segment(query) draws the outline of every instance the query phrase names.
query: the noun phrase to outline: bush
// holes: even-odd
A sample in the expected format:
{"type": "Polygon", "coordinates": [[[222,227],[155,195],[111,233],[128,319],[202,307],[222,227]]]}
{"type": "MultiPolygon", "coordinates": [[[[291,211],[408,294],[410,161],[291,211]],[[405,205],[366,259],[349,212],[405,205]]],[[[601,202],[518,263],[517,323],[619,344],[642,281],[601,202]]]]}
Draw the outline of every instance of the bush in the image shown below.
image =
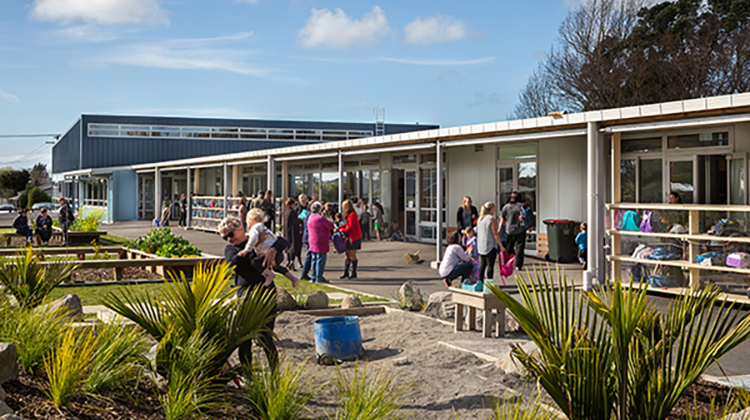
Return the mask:
{"type": "Polygon", "coordinates": [[[338,409],[334,417],[337,420],[364,420],[401,419],[405,415],[397,413],[403,404],[401,397],[414,386],[411,382],[399,382],[396,373],[382,368],[373,374],[369,372],[367,366],[363,368],[355,365],[352,372],[348,378],[337,365],[337,376],[335,384],[338,400],[338,409]]]}
{"type": "Polygon", "coordinates": [[[0,321],[0,341],[10,342],[16,345],[19,361],[25,370],[33,374],[37,373],[51,349],[64,333],[67,325],[67,313],[62,310],[51,311],[25,308],[13,307],[9,305],[2,305],[6,308],[2,312],[3,317],[0,321]]]}
{"type": "MultiPolygon", "coordinates": [[[[76,232],[90,232],[97,231],[104,219],[105,211],[99,208],[87,206],[86,205],[78,215],[74,221],[69,227],[69,231],[76,232]]],[[[53,226],[60,228],[59,219],[53,219],[53,226]]]]}
{"type": "Polygon", "coordinates": [[[45,391],[58,409],[67,406],[75,395],[82,391],[86,376],[90,368],[90,364],[95,348],[94,336],[90,330],[80,335],[76,328],[69,328],[59,341],[50,356],[44,358],[44,365],[49,381],[45,391]]]}
{"type": "Polygon", "coordinates": [[[85,389],[89,392],[99,393],[122,387],[126,383],[136,377],[145,364],[145,359],[142,355],[148,347],[140,330],[135,326],[128,326],[117,323],[98,325],[95,349],[91,363],[91,371],[85,382],[85,389]]]}
{"type": "Polygon", "coordinates": [[[180,257],[195,256],[199,256],[203,251],[197,248],[189,243],[189,241],[181,237],[174,235],[169,228],[154,228],[148,234],[133,241],[129,245],[129,247],[156,255],[160,257],[172,257],[176,256],[180,257]]]}
{"type": "Polygon", "coordinates": [[[245,371],[246,395],[256,417],[262,420],[297,420],[306,403],[316,396],[322,385],[314,385],[315,378],[305,375],[308,368],[306,360],[296,365],[282,364],[276,369],[268,367],[251,367],[245,371]]]}
{"type": "Polygon", "coordinates": [[[0,258],[0,282],[10,294],[14,296],[20,306],[33,308],[41,304],[55,287],[68,278],[78,266],[67,258],[60,258],[48,261],[43,265],[37,258],[29,245],[24,252],[17,254],[11,258],[0,258]]]}

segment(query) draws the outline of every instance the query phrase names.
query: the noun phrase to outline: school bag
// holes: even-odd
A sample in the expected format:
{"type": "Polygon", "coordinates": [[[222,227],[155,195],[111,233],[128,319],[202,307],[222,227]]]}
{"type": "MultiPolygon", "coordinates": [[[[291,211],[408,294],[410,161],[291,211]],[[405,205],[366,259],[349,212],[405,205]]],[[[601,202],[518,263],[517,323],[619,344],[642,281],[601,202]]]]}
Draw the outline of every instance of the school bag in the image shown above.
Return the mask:
{"type": "Polygon", "coordinates": [[[513,273],[515,262],[515,256],[508,254],[506,250],[502,250],[499,255],[499,259],[498,259],[501,278],[504,285],[506,284],[505,279],[506,277],[510,277],[513,273]]]}
{"type": "Polygon", "coordinates": [[[535,215],[533,211],[529,206],[525,206],[522,210],[522,216],[526,230],[536,227],[536,220],[535,215]]]}
{"type": "Polygon", "coordinates": [[[649,210],[644,210],[643,214],[639,228],[641,232],[647,233],[651,233],[654,231],[653,220],[653,213],[649,210]]]}
{"type": "Polygon", "coordinates": [[[634,211],[628,209],[623,216],[622,231],[640,231],[639,225],[640,221],[638,214],[634,211]]]}
{"type": "Polygon", "coordinates": [[[343,233],[339,232],[335,232],[337,233],[334,233],[332,238],[334,247],[336,253],[340,254],[345,252],[346,250],[346,239],[343,233]]]}
{"type": "Polygon", "coordinates": [[[471,282],[473,284],[479,281],[480,276],[480,272],[481,262],[477,259],[472,258],[471,260],[472,266],[472,271],[470,276],[469,279],[471,282]]]}

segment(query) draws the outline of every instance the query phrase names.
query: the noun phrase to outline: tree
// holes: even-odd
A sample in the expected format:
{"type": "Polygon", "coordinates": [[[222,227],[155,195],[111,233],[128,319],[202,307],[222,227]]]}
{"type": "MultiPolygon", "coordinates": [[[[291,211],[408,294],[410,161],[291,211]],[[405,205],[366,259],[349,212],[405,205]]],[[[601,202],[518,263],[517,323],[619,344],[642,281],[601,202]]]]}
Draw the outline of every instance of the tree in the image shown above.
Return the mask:
{"type": "Polygon", "coordinates": [[[30,173],[31,183],[32,186],[39,186],[47,184],[51,181],[47,169],[46,164],[39,162],[33,166],[29,172],[30,173]]]}
{"type": "Polygon", "coordinates": [[[18,206],[21,208],[30,208],[36,203],[49,203],[53,200],[46,192],[36,186],[30,189],[23,192],[20,196],[18,200],[18,206]]]}
{"type": "Polygon", "coordinates": [[[0,189],[3,189],[2,194],[8,197],[14,196],[18,192],[26,189],[30,179],[30,175],[29,171],[25,169],[19,170],[15,170],[11,168],[5,168],[0,173],[0,189]]]}
{"type": "Polygon", "coordinates": [[[519,95],[519,102],[514,111],[515,117],[522,118],[544,115],[543,111],[549,112],[546,104],[556,105],[554,110],[583,111],[630,106],[750,91],[750,0],[678,0],[644,7],[647,0],[588,0],[569,14],[560,27],[559,40],[519,95]]]}

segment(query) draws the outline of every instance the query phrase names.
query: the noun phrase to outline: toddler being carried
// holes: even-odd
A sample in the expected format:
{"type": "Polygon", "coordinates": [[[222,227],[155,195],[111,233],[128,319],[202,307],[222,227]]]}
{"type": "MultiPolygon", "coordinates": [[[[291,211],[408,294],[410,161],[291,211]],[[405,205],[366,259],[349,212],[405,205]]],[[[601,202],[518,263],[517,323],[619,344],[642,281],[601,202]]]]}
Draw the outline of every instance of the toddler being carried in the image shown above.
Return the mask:
{"type": "MultiPolygon", "coordinates": [[[[283,238],[279,238],[264,225],[265,215],[262,209],[254,208],[249,211],[247,216],[248,236],[248,240],[245,249],[237,255],[244,256],[252,250],[254,250],[257,256],[256,260],[262,260],[262,258],[278,240],[283,240],[283,238]]],[[[287,268],[282,266],[284,255],[280,251],[276,255],[274,271],[283,275],[291,281],[293,287],[296,287],[299,281],[287,268]]],[[[271,270],[265,269],[262,273],[266,280],[263,286],[270,286],[275,276],[271,270]]]]}

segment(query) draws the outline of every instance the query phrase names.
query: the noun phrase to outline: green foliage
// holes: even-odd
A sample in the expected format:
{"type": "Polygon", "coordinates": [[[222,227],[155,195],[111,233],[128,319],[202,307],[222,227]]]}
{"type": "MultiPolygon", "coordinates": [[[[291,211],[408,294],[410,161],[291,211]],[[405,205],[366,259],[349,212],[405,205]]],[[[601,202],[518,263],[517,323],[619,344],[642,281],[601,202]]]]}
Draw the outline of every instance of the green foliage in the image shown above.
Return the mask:
{"type": "Polygon", "coordinates": [[[29,171],[25,169],[19,170],[14,170],[8,167],[0,172],[0,188],[7,191],[12,197],[19,191],[25,190],[30,179],[30,175],[29,171]]]}
{"type": "Polygon", "coordinates": [[[414,387],[411,382],[400,382],[396,373],[392,371],[387,371],[384,367],[374,373],[368,371],[367,365],[363,368],[355,364],[350,375],[343,373],[338,365],[335,384],[338,400],[337,410],[333,418],[337,420],[365,420],[398,419],[404,418],[405,414],[398,413],[403,403],[401,399],[405,393],[414,387]]]}
{"type": "Polygon", "coordinates": [[[713,285],[685,292],[671,303],[664,315],[659,314],[647,297],[646,287],[623,287],[620,280],[598,292],[583,292],[580,302],[564,274],[557,273],[557,285],[551,281],[552,273],[548,270],[518,275],[517,281],[522,303],[492,284],[487,286],[506,306],[539,349],[539,355],[529,354],[519,347],[513,348],[514,355],[537,380],[565,415],[571,419],[642,419],[659,420],[667,417],[682,394],[711,365],[750,336],[750,317],[740,318],[740,311],[732,304],[718,301],[720,292],[713,285]]]}
{"type": "MultiPolygon", "coordinates": [[[[222,407],[217,395],[222,389],[220,382],[216,381],[217,377],[212,375],[212,367],[216,359],[222,351],[220,340],[208,338],[202,329],[198,327],[180,346],[171,346],[168,350],[166,373],[169,380],[166,393],[160,398],[167,420],[186,420],[205,415],[207,411],[222,407]]],[[[173,328],[167,331],[167,336],[179,336],[182,334],[173,328]]],[[[164,342],[173,342],[169,338],[164,342]]]]}
{"type": "Polygon", "coordinates": [[[23,192],[19,197],[18,204],[20,208],[30,208],[36,203],[49,203],[53,200],[46,192],[36,186],[23,192]]]}
{"type": "Polygon", "coordinates": [[[0,316],[0,341],[14,343],[17,349],[19,361],[26,371],[35,374],[42,365],[47,354],[65,331],[67,318],[67,313],[61,309],[53,311],[38,309],[23,308],[16,306],[12,306],[3,298],[4,303],[0,307],[0,316]]]}
{"type": "Polygon", "coordinates": [[[11,258],[0,258],[0,282],[10,294],[14,296],[20,306],[33,308],[41,304],[53,289],[70,276],[77,267],[70,258],[59,258],[42,264],[29,246],[25,251],[11,258]]]}
{"type": "Polygon", "coordinates": [[[699,397],[695,396],[694,402],[692,406],[687,408],[685,418],[688,420],[723,420],[727,419],[738,420],[750,420],[750,414],[744,413],[738,414],[750,406],[750,392],[740,388],[735,388],[726,400],[718,400],[715,396],[711,398],[709,410],[707,414],[702,413],[698,406],[697,402],[699,397]]]}
{"type": "Polygon", "coordinates": [[[148,291],[142,294],[136,294],[124,288],[104,295],[102,302],[109,309],[137,323],[159,342],[156,360],[157,371],[164,376],[168,375],[168,368],[171,364],[170,358],[177,347],[184,346],[196,331],[201,331],[207,340],[218,347],[215,357],[207,365],[207,376],[212,377],[219,374],[232,353],[241,343],[255,338],[270,318],[270,313],[275,304],[275,294],[261,287],[255,288],[243,299],[234,299],[235,292],[227,286],[233,278],[232,268],[226,262],[209,266],[199,265],[194,269],[192,282],[188,282],[182,272],[179,277],[170,273],[171,281],[164,284],[162,295],[158,298],[148,291]]]}
{"type": "MultiPolygon", "coordinates": [[[[76,232],[90,232],[97,231],[104,219],[105,212],[103,209],[89,206],[84,206],[81,211],[73,222],[69,227],[69,231],[76,232]]],[[[53,226],[60,228],[59,219],[53,219],[53,226]]]]}
{"type": "Polygon", "coordinates": [[[536,392],[525,402],[522,395],[525,393],[521,391],[521,395],[512,397],[508,399],[495,399],[490,406],[490,411],[491,415],[485,417],[486,420],[553,420],[558,418],[557,414],[546,407],[543,403],[542,393],[536,392]]]}
{"type": "Polygon", "coordinates": [[[86,392],[99,393],[123,387],[128,382],[138,375],[145,365],[145,361],[142,355],[147,348],[147,344],[138,328],[134,326],[128,326],[118,323],[104,324],[97,327],[95,349],[91,362],[91,370],[85,381],[86,392]]]}
{"type": "Polygon", "coordinates": [[[79,394],[83,389],[85,379],[90,368],[90,361],[95,350],[95,339],[90,330],[84,333],[79,338],[79,332],[74,328],[68,328],[67,332],[63,335],[49,356],[44,357],[44,365],[49,381],[45,391],[58,409],[67,406],[75,395],[79,394]]]}
{"type": "Polygon", "coordinates": [[[306,403],[317,395],[324,384],[314,384],[315,378],[307,375],[308,366],[306,360],[295,365],[283,363],[276,369],[265,367],[252,366],[244,372],[247,386],[245,391],[248,400],[253,409],[255,416],[262,420],[293,420],[298,419],[306,403]]]}
{"type": "Polygon", "coordinates": [[[197,248],[189,243],[189,241],[179,236],[174,235],[169,228],[154,228],[146,235],[135,240],[129,244],[129,247],[153,254],[161,257],[186,256],[199,256],[203,251],[197,248]]]}

